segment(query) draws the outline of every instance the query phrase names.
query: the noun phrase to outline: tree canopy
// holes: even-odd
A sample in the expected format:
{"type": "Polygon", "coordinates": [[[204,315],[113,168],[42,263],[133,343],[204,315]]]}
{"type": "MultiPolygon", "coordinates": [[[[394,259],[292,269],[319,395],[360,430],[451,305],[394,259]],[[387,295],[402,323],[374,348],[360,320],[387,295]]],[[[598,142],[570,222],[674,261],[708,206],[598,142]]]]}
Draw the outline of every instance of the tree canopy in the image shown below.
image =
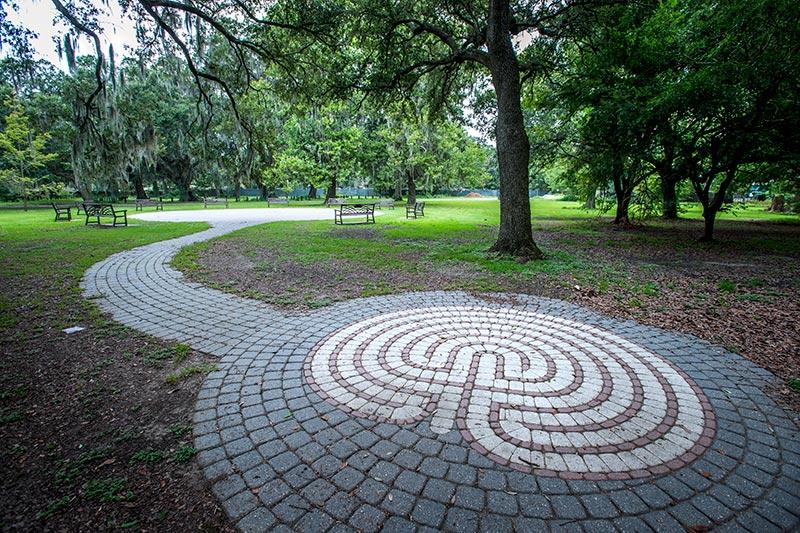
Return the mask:
{"type": "Polygon", "coordinates": [[[119,2],[119,9],[136,30],[138,45],[123,57],[101,46],[103,6],[90,0],[50,0],[70,29],[57,44],[69,72],[36,59],[28,42],[30,31],[0,18],[0,46],[9,51],[0,64],[5,136],[12,137],[24,115],[33,164],[21,170],[11,140],[2,159],[6,193],[46,194],[45,183],[70,183],[85,197],[174,193],[188,201],[200,194],[238,194],[252,187],[262,196],[303,189],[309,197],[331,198],[341,186],[370,187],[396,198],[495,184],[500,190],[501,222],[494,251],[529,258],[541,257],[532,235],[529,190],[547,188],[566,191],[593,205],[614,207],[616,224],[656,214],[672,220],[679,216],[681,200],[700,201],[706,223],[703,238],[710,241],[717,212],[728,208],[730,197],[758,188],[789,196],[788,205],[797,204],[800,135],[798,131],[800,7],[789,0],[607,2],[603,0],[366,2],[361,0],[284,2],[141,0],[119,2]],[[494,150],[466,132],[467,117],[479,117],[485,138],[494,142],[494,150]],[[94,46],[94,55],[78,55],[77,42],[82,35],[94,46]]]}

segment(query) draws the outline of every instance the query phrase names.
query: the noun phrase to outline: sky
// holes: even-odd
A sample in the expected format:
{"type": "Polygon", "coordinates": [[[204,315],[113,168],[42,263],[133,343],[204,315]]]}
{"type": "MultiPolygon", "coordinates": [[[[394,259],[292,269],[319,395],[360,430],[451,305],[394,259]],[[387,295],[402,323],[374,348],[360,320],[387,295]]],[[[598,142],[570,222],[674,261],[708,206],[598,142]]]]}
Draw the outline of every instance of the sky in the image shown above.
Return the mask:
{"type": "MultiPolygon", "coordinates": [[[[65,70],[66,62],[58,58],[54,39],[64,34],[67,27],[65,23],[53,24],[58,12],[49,0],[18,0],[18,12],[12,11],[8,13],[10,20],[35,32],[38,36],[33,42],[34,47],[40,57],[47,60],[65,70]]],[[[124,47],[136,45],[135,32],[132,21],[121,16],[116,2],[109,2],[111,7],[107,8],[99,2],[94,2],[106,13],[99,19],[104,32],[101,36],[103,43],[104,50],[108,49],[108,44],[113,43],[116,56],[124,56],[124,47]]],[[[78,44],[78,54],[94,54],[94,47],[90,40],[81,37],[78,44]]]]}

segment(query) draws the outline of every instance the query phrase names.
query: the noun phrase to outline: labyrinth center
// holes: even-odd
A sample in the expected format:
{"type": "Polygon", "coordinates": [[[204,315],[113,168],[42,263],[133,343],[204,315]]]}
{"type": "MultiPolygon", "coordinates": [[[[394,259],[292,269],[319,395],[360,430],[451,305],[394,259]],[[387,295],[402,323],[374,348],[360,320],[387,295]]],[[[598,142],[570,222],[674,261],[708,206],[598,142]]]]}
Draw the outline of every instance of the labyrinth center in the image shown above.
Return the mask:
{"type": "Polygon", "coordinates": [[[305,380],[327,401],[352,415],[399,424],[410,424],[429,418],[431,430],[441,434],[457,428],[470,445],[493,460],[519,470],[568,478],[599,479],[624,479],[665,473],[682,467],[695,459],[711,444],[715,429],[714,413],[705,395],[685,373],[662,357],[615,334],[584,323],[515,308],[484,305],[417,308],[378,315],[341,328],[315,345],[305,363],[305,380]]]}

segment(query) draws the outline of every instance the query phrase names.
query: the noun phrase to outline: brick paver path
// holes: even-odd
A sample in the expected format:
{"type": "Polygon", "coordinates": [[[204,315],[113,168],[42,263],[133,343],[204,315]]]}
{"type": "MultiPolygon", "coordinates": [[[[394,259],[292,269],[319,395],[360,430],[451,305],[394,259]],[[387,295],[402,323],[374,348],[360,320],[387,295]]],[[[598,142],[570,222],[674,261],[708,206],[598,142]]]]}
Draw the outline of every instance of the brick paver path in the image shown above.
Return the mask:
{"type": "MultiPolygon", "coordinates": [[[[304,531],[344,530],[563,531],[676,531],[707,526],[764,532],[796,529],[800,515],[800,443],[795,423],[764,392],[773,375],[743,358],[692,337],[613,319],[561,301],[518,295],[473,296],[460,292],[427,292],[353,300],[301,315],[282,314],[267,305],[186,282],[168,263],[180,247],[268,220],[330,218],[330,211],[315,209],[230,210],[185,212],[215,224],[211,230],[117,254],[89,269],[84,280],[85,293],[122,323],[156,336],[179,341],[220,357],[220,370],[208,376],[199,394],[194,418],[197,459],[231,519],[244,531],[287,528],[304,531]]],[[[185,220],[178,212],[154,215],[185,220]]]]}

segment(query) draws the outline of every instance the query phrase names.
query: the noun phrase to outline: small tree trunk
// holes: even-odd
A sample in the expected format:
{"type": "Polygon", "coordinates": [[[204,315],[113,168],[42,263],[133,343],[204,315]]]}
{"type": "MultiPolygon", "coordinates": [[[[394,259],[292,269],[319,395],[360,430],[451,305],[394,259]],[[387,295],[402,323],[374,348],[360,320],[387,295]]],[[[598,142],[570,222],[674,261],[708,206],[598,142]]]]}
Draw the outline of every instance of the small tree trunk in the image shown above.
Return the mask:
{"type": "Polygon", "coordinates": [[[616,215],[613,223],[616,224],[626,225],[630,224],[629,209],[632,193],[632,189],[624,184],[623,167],[621,158],[615,158],[612,167],[614,189],[616,200],[616,215]]]}
{"type": "Polygon", "coordinates": [[[597,190],[596,188],[592,188],[589,193],[585,202],[582,207],[585,209],[596,209],[596,198],[597,190]]]}
{"type": "Polygon", "coordinates": [[[716,211],[710,207],[704,209],[703,213],[704,223],[704,231],[703,235],[700,239],[700,242],[712,242],[713,238],[714,228],[716,216],[716,211]]]}
{"type": "Polygon", "coordinates": [[[667,220],[678,220],[678,214],[677,180],[669,176],[662,176],[661,181],[663,218],[667,220]]]}
{"type": "Polygon", "coordinates": [[[521,87],[519,65],[510,36],[512,19],[508,0],[490,0],[487,24],[487,47],[491,74],[497,100],[496,143],[500,177],[500,225],[497,240],[489,251],[504,254],[508,254],[525,259],[538,259],[544,256],[533,241],[531,219],[528,170],[530,145],[525,128],[521,105],[521,87]]]}
{"type": "MultiPolygon", "coordinates": [[[[732,183],[738,169],[738,161],[736,161],[726,170],[724,179],[722,180],[716,193],[714,193],[712,198],[702,186],[702,182],[698,180],[693,184],[703,206],[704,232],[699,242],[712,242],[716,216],[722,205],[730,184],[732,183]]],[[[713,175],[704,176],[706,181],[713,180],[713,175]]]]}
{"type": "Polygon", "coordinates": [[[133,172],[132,179],[134,186],[136,197],[138,199],[146,199],[147,195],[144,187],[143,180],[139,172],[133,172]]]}
{"type": "Polygon", "coordinates": [[[626,225],[630,225],[629,211],[629,207],[631,199],[631,193],[623,191],[621,197],[618,196],[617,201],[616,213],[615,215],[614,224],[626,225]]]}
{"type": "Polygon", "coordinates": [[[406,170],[407,184],[408,191],[407,198],[407,205],[414,205],[416,202],[416,187],[414,173],[414,169],[406,170]]]}
{"type": "Polygon", "coordinates": [[[771,204],[768,211],[773,212],[784,212],[785,208],[785,197],[782,195],[776,195],[772,200],[771,204]]]}
{"type": "Polygon", "coordinates": [[[317,189],[315,185],[311,184],[309,186],[309,190],[308,195],[309,199],[316,199],[317,197],[317,189]]]}
{"type": "Polygon", "coordinates": [[[395,181],[395,186],[394,190],[393,199],[396,201],[402,201],[403,198],[402,193],[402,181],[400,177],[398,177],[395,181]]]}
{"type": "Polygon", "coordinates": [[[92,197],[91,192],[87,186],[82,182],[79,183],[76,179],[76,185],[83,200],[87,202],[92,202],[92,197]]]}
{"type": "Polygon", "coordinates": [[[327,202],[329,199],[336,198],[337,181],[336,176],[333,176],[330,183],[327,188],[326,192],[325,201],[327,202]]]}

